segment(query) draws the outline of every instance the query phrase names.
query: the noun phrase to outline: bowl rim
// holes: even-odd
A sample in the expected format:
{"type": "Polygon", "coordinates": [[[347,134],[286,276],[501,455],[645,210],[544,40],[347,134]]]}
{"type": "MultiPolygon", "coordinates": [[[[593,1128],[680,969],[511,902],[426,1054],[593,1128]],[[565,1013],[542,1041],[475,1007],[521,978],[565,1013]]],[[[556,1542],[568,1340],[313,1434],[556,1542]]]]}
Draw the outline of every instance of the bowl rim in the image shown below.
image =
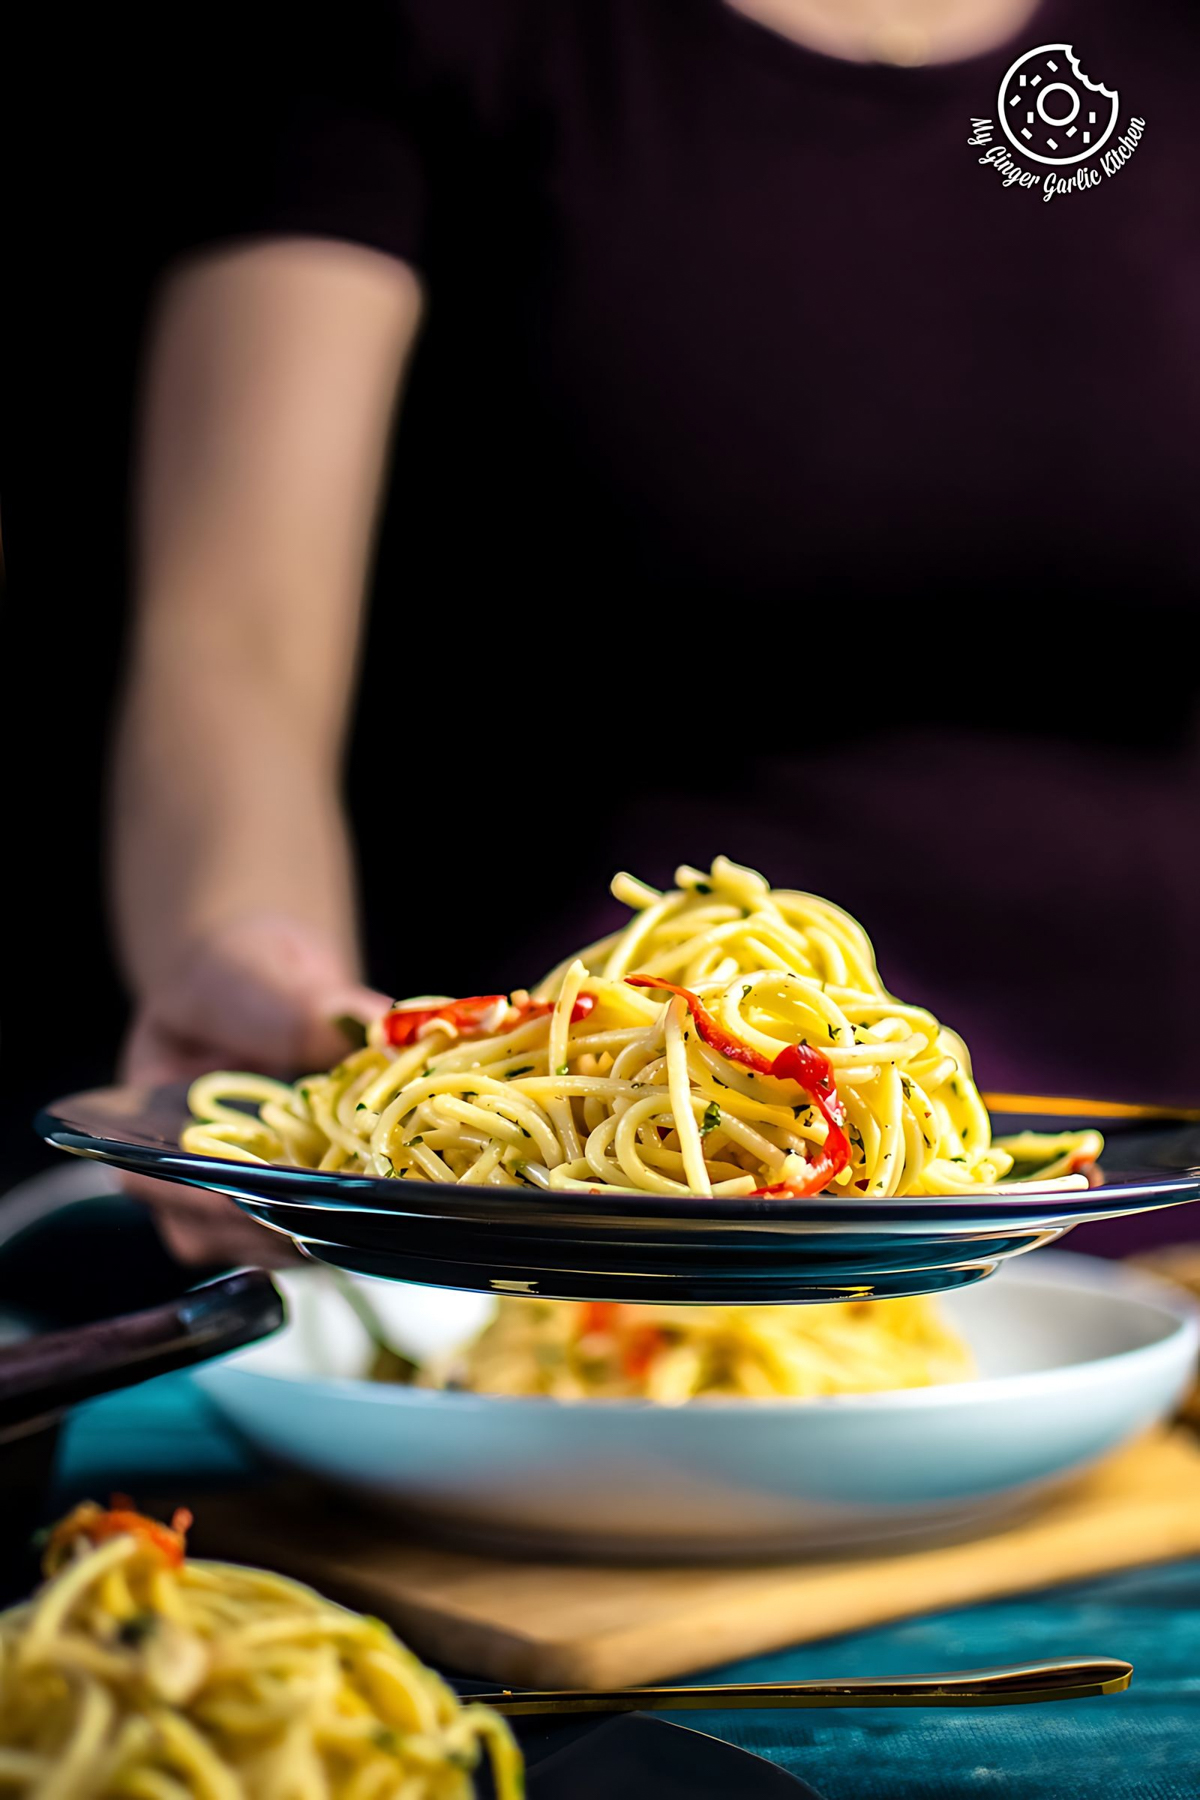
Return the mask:
{"type": "MultiPolygon", "coordinates": [[[[1149,1307],[1175,1323],[1149,1343],[1048,1368],[921,1387],[833,1395],[698,1399],[670,1406],[644,1398],[608,1397],[557,1399],[543,1395],[506,1395],[420,1388],[348,1376],[300,1376],[240,1366],[255,1345],[190,1372],[209,1393],[228,1382],[286,1384],[344,1402],[351,1395],[361,1404],[445,1411],[449,1406],[462,1417],[502,1407],[528,1410],[538,1418],[564,1411],[635,1419],[800,1416],[943,1409],[948,1406],[1000,1404],[1028,1393],[1087,1386],[1119,1369],[1200,1356],[1200,1306],[1181,1288],[1147,1270],[1067,1251],[1040,1251],[1037,1260],[1025,1268],[1009,1264],[993,1279],[1009,1285],[1110,1293],[1117,1303],[1149,1307]]],[[[304,1269],[293,1272],[307,1278],[316,1272],[304,1269]]]]}

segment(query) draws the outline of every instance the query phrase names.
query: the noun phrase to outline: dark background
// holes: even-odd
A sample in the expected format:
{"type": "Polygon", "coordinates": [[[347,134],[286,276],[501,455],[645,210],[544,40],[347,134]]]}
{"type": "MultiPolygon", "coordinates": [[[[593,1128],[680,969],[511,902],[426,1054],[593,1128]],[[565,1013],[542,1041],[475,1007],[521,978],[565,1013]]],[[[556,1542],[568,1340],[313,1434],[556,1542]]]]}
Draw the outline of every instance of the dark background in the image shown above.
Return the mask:
{"type": "Polygon", "coordinates": [[[120,653],[126,583],[125,489],[131,378],[154,247],[150,228],[162,196],[145,173],[146,114],[135,115],[138,32],[77,16],[39,24],[29,16],[27,133],[19,144],[20,224],[5,259],[4,404],[0,412],[0,487],[8,584],[4,622],[4,702],[0,714],[6,782],[5,953],[0,962],[0,1188],[48,1159],[31,1132],[32,1113],[48,1094],[106,1078],[123,1007],[105,939],[99,880],[102,745],[120,653]]]}

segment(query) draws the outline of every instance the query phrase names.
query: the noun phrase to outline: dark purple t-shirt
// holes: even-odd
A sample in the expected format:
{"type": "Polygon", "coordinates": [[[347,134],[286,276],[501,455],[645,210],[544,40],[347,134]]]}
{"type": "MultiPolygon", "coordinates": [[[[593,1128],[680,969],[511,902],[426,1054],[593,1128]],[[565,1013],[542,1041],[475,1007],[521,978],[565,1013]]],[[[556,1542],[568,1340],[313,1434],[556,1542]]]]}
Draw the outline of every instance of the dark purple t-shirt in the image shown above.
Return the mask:
{"type": "Polygon", "coordinates": [[[204,236],[296,231],[344,237],[416,265],[430,304],[400,431],[359,728],[364,854],[376,925],[378,979],[388,979],[394,886],[412,846],[379,828],[378,766],[394,754],[398,694],[409,725],[439,681],[488,704],[434,715],[420,753],[449,774],[423,791],[447,882],[490,871],[494,940],[464,953],[458,921],[430,925],[417,986],[483,987],[527,977],[613,915],[586,903],[612,860],[664,881],[675,863],[727,852],[851,906],[878,940],[885,978],[964,1030],[991,1085],[1200,1096],[1200,765],[1194,725],[1200,546],[1200,14],[1190,0],[1047,0],[1014,42],[967,63],[911,69],[842,62],[809,51],[713,0],[389,0],[323,22],[277,89],[288,112],[243,148],[229,158],[236,182],[211,181],[204,236]],[[999,126],[1002,81],[1029,51],[1064,45],[1117,99],[1067,79],[1045,117],[1028,108],[1043,156],[1056,118],[1109,137],[1080,162],[1035,162],[999,126]]]}
{"type": "MultiPolygon", "coordinates": [[[[962,600],[1029,608],[1037,593],[1086,605],[1114,593],[1190,600],[1200,580],[1200,249],[1198,216],[1200,16],[1187,0],[1047,0],[1015,43],[964,64],[907,69],[816,55],[715,0],[386,0],[311,26],[313,92],[264,189],[240,166],[241,224],[348,236],[417,265],[429,284],[431,323],[411,402],[412,456],[440,526],[447,480],[489,530],[488,548],[528,578],[551,575],[570,523],[588,531],[559,580],[811,596],[962,600]],[[990,117],[995,149],[1013,154],[996,121],[999,82],[1016,55],[1056,38],[1074,44],[1084,72],[1118,90],[1111,155],[1136,119],[1146,122],[1132,153],[1094,188],[1045,201],[1042,180],[1077,168],[1027,162],[1036,187],[1006,186],[970,121],[990,117]]],[[[436,545],[438,581],[479,569],[479,544],[466,532],[436,545]]],[[[967,658],[961,638],[935,648],[937,675],[950,683],[967,658]]],[[[423,535],[410,473],[409,534],[423,535]]],[[[896,642],[923,623],[896,615],[896,642]]]]}

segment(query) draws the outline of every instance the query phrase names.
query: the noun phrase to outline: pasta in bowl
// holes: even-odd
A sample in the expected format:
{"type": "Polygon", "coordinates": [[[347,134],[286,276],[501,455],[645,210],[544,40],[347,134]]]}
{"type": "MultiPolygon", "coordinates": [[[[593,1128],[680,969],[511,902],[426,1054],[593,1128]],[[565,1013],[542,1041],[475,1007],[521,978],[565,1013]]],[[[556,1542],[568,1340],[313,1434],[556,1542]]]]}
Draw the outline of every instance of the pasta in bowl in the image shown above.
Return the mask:
{"type": "MultiPolygon", "coordinates": [[[[967,1342],[948,1325],[935,1299],[915,1297],[806,1306],[680,1307],[502,1298],[494,1317],[463,1345],[419,1363],[397,1350],[373,1320],[371,1330],[377,1349],[370,1368],[371,1379],[496,1395],[539,1396],[560,1400],[639,1398],[670,1406],[693,1400],[795,1398],[892,1391],[972,1379],[977,1367],[967,1342]]],[[[354,1299],[361,1317],[371,1318],[370,1303],[360,1290],[354,1299]]]]}
{"type": "Polygon", "coordinates": [[[288,1084],[254,1075],[217,1072],[193,1083],[181,1148],[200,1155],[407,1180],[565,1191],[764,1198],[970,1196],[1003,1189],[1033,1194],[1083,1186],[1103,1143],[1096,1131],[994,1139],[964,1043],[928,1011],[893,997],[882,984],[867,934],[844,910],[816,896],[771,888],[759,874],[718,857],[708,872],[681,867],[675,889],[662,895],[626,874],[615,877],[612,893],[633,910],[629,924],[556,968],[531,992],[401,1001],[370,1027],[367,1043],[331,1071],[288,1084]]]}

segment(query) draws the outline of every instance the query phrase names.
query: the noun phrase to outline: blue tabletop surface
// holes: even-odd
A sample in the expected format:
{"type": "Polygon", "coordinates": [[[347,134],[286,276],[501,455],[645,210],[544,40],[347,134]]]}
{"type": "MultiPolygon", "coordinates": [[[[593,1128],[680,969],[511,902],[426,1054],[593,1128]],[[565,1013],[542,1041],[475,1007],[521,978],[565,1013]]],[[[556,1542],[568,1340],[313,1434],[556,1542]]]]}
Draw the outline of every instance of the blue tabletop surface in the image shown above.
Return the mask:
{"type": "MultiPolygon", "coordinates": [[[[781,1713],[687,1714],[680,1720],[766,1756],[802,1776],[828,1800],[1103,1800],[1197,1800],[1200,1795],[1200,1560],[1188,1560],[927,1617],[759,1657],[715,1672],[715,1680],[746,1680],[933,1671],[1078,1653],[1114,1654],[1135,1663],[1135,1685],[1123,1696],[1030,1708],[781,1713]]],[[[255,1467],[187,1376],[171,1376],[79,1409],[68,1427],[58,1478],[62,1501],[118,1487],[186,1486],[189,1493],[255,1475],[255,1467]]]]}

